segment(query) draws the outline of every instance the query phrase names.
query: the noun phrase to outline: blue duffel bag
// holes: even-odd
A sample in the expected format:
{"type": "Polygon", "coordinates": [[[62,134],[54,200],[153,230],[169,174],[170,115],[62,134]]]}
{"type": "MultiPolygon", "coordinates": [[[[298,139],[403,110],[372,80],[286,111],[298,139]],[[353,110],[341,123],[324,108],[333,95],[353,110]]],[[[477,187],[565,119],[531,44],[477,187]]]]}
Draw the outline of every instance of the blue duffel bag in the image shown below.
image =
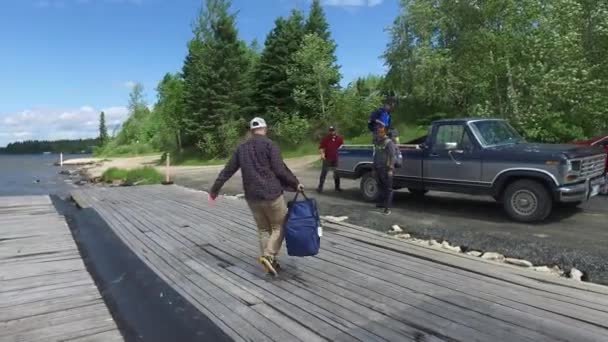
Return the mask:
{"type": "Polygon", "coordinates": [[[310,199],[303,193],[304,200],[297,201],[299,193],[297,193],[293,200],[288,202],[288,212],[285,224],[285,238],[287,250],[289,256],[297,256],[301,257],[308,256],[313,256],[319,253],[320,246],[320,218],[317,208],[317,204],[314,199],[310,199]]]}

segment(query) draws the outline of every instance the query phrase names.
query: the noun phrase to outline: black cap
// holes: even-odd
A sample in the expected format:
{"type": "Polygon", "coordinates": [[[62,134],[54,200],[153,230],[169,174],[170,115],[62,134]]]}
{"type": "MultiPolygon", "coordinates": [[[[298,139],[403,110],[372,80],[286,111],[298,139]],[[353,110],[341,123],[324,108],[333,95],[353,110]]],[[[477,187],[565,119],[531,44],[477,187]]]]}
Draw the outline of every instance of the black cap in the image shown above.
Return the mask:
{"type": "Polygon", "coordinates": [[[334,126],[330,126],[329,129],[329,131],[335,131],[335,127],[334,126]]]}

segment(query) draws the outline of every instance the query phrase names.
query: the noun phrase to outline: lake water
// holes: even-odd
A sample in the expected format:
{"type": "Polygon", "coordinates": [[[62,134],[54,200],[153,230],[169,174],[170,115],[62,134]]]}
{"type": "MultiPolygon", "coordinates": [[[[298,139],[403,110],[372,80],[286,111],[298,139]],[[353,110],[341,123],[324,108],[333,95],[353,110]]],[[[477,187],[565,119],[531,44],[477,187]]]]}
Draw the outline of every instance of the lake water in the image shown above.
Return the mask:
{"type": "MultiPolygon", "coordinates": [[[[35,195],[55,194],[63,196],[75,187],[69,182],[68,178],[59,174],[61,167],[52,165],[59,160],[59,155],[0,155],[0,196],[35,195]]],[[[75,157],[83,157],[82,156],[64,156],[64,159],[75,157]]]]}

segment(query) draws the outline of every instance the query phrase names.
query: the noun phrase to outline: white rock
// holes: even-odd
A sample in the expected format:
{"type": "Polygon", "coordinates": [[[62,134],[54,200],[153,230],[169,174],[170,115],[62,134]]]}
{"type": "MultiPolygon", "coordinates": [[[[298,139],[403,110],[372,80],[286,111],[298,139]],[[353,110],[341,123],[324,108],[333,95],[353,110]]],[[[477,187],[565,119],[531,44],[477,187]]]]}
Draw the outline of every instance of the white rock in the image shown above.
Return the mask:
{"type": "Polygon", "coordinates": [[[246,196],[243,194],[237,194],[236,197],[240,199],[244,198],[246,196]]]}
{"type": "Polygon", "coordinates": [[[535,271],[547,273],[551,272],[551,269],[549,267],[545,266],[538,266],[533,268],[535,271]]]}
{"type": "Polygon", "coordinates": [[[505,258],[502,254],[491,252],[486,252],[480,257],[483,259],[488,260],[499,261],[503,261],[505,258]]]}
{"type": "Polygon", "coordinates": [[[476,257],[480,257],[482,254],[481,252],[477,251],[470,251],[466,253],[467,255],[476,257]]]}
{"type": "Polygon", "coordinates": [[[526,260],[511,258],[506,258],[505,261],[507,263],[518,266],[525,267],[533,267],[533,264],[530,262],[526,260]]]}
{"type": "Polygon", "coordinates": [[[429,246],[434,247],[440,247],[442,246],[441,243],[437,242],[437,241],[433,239],[428,242],[429,246]]]}
{"type": "Polygon", "coordinates": [[[447,241],[443,241],[442,245],[441,243],[442,248],[456,252],[461,252],[461,250],[459,246],[451,246],[447,241]]]}
{"type": "Polygon", "coordinates": [[[550,268],[546,266],[538,266],[533,268],[535,271],[540,272],[546,273],[557,276],[561,276],[563,275],[563,271],[557,266],[550,268]]]}
{"type": "Polygon", "coordinates": [[[411,235],[410,237],[410,234],[399,234],[395,235],[396,238],[403,239],[410,239],[411,235]]]}
{"type": "Polygon", "coordinates": [[[550,269],[550,272],[559,276],[563,276],[564,272],[564,271],[559,268],[559,266],[555,266],[550,269]]]}
{"type": "Polygon", "coordinates": [[[338,222],[342,222],[347,220],[349,218],[346,216],[342,216],[338,217],[332,216],[322,216],[321,218],[329,221],[338,222]]]}
{"type": "Polygon", "coordinates": [[[570,272],[570,273],[569,277],[574,280],[577,281],[582,281],[583,273],[579,270],[575,268],[572,268],[570,272]]]}
{"type": "Polygon", "coordinates": [[[402,233],[403,231],[403,230],[400,226],[396,225],[393,225],[391,228],[390,233],[402,233]]]}

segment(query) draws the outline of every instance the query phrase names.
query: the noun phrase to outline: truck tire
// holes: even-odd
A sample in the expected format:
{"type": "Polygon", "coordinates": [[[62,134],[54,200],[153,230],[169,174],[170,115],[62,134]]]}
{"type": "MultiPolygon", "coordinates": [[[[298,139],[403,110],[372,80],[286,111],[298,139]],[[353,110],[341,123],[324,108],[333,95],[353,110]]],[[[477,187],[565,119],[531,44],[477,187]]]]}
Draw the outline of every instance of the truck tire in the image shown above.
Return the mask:
{"type": "Polygon", "coordinates": [[[547,218],[551,212],[553,205],[553,201],[549,192],[544,185],[537,181],[528,179],[522,179],[509,184],[503,194],[503,204],[505,212],[514,220],[520,222],[538,222],[547,218]]]}
{"type": "Polygon", "coordinates": [[[364,174],[361,179],[360,186],[360,190],[363,197],[366,201],[374,202],[377,201],[380,195],[380,189],[377,182],[376,178],[374,176],[372,170],[364,174]]]}
{"type": "Polygon", "coordinates": [[[408,188],[408,191],[415,196],[420,197],[424,196],[427,192],[428,194],[428,190],[420,189],[408,188]]]}

